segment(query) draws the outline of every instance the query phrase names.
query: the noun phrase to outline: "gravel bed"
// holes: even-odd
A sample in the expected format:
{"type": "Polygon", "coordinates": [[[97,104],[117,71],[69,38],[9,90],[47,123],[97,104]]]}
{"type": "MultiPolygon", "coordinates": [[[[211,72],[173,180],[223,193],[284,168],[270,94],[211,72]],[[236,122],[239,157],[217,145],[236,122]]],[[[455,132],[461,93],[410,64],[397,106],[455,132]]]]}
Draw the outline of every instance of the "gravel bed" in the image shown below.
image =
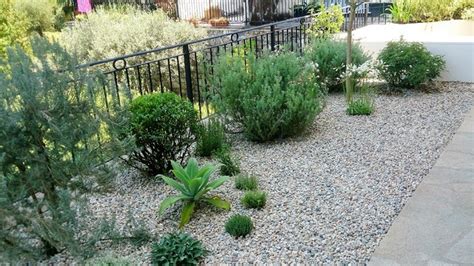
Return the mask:
{"type": "MultiPolygon", "coordinates": [[[[257,144],[244,140],[241,135],[232,135],[234,155],[240,158],[242,171],[259,176],[259,187],[268,193],[267,206],[262,210],[245,210],[240,203],[242,192],[235,189],[232,182],[228,182],[214,192],[231,201],[233,209],[229,212],[206,208],[198,209],[185,231],[202,240],[211,253],[205,260],[205,264],[240,263],[366,263],[401,209],[432,166],[462,121],[464,114],[472,108],[474,100],[474,84],[446,83],[440,92],[430,93],[415,92],[408,94],[391,96],[383,95],[376,97],[376,111],[372,116],[364,117],[346,116],[343,95],[330,95],[325,109],[305,135],[296,138],[264,144],[257,144]],[[235,239],[224,232],[224,223],[234,213],[246,214],[252,217],[256,228],[249,236],[243,239],[235,239]]],[[[116,216],[118,225],[124,225],[129,210],[137,219],[143,220],[153,234],[157,236],[176,230],[179,219],[179,206],[172,208],[162,217],[158,217],[156,212],[161,201],[167,196],[176,192],[160,182],[143,183],[135,171],[125,169],[118,178],[115,193],[90,197],[91,209],[99,216],[116,216]]],[[[149,263],[150,244],[139,248],[130,245],[102,247],[141,264],[149,263]]],[[[67,256],[56,256],[52,261],[64,261],[67,256]]]]}

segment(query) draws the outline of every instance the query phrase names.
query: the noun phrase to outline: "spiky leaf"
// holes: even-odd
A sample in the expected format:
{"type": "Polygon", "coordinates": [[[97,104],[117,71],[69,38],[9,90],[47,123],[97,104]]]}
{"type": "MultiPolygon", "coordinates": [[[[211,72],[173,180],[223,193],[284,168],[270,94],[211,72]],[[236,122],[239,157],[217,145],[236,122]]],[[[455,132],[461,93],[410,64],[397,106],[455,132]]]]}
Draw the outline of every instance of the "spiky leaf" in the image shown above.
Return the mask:
{"type": "Polygon", "coordinates": [[[182,195],[181,196],[177,196],[169,197],[162,201],[160,205],[159,211],[159,215],[162,215],[166,210],[167,209],[177,202],[181,200],[189,199],[187,198],[189,197],[182,195]]]}
{"type": "Polygon", "coordinates": [[[218,208],[226,210],[230,210],[231,206],[230,203],[216,196],[211,198],[206,198],[202,200],[206,202],[207,202],[218,208]]]}
{"type": "Polygon", "coordinates": [[[181,228],[189,222],[192,215],[193,214],[196,203],[194,202],[188,202],[183,208],[181,215],[181,220],[179,226],[179,228],[181,228]]]}

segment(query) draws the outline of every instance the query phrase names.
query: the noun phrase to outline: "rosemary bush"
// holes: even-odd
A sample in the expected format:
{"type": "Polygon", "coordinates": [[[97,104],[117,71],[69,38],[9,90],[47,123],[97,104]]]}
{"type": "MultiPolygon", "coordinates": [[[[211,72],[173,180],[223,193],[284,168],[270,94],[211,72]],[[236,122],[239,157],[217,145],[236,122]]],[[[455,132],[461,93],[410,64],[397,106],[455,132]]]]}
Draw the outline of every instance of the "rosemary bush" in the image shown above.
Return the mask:
{"type": "Polygon", "coordinates": [[[31,43],[31,56],[18,46],[8,49],[8,61],[0,63],[7,65],[10,73],[0,72],[0,171],[0,239],[0,261],[31,259],[36,260],[66,250],[73,255],[84,255],[84,250],[87,246],[91,247],[101,237],[99,228],[94,231],[95,240],[88,239],[83,236],[79,240],[78,229],[85,227],[79,222],[78,217],[84,193],[96,191],[108,184],[110,172],[104,163],[115,155],[112,149],[123,144],[114,140],[112,133],[109,139],[110,145],[103,142],[100,146],[98,137],[100,125],[107,122],[106,118],[93,107],[90,96],[99,88],[89,74],[76,68],[77,61],[57,44],[52,44],[42,38],[34,38],[31,43]]]}
{"type": "Polygon", "coordinates": [[[214,68],[213,85],[218,96],[214,97],[213,101],[219,111],[241,124],[248,139],[261,142],[292,136],[301,133],[310,125],[321,110],[322,93],[315,79],[313,65],[295,53],[289,52],[283,52],[279,54],[263,54],[257,59],[252,53],[244,58],[228,55],[222,56],[214,68]]]}
{"type": "Polygon", "coordinates": [[[256,177],[254,176],[250,176],[240,175],[235,178],[235,188],[241,190],[256,190],[258,186],[258,181],[256,177]]]}
{"type": "Polygon", "coordinates": [[[241,200],[241,202],[245,208],[261,209],[262,208],[266,205],[266,199],[267,195],[265,192],[259,191],[247,191],[244,195],[241,200]]]}
{"type": "Polygon", "coordinates": [[[196,154],[200,156],[209,157],[214,154],[217,150],[223,149],[226,144],[226,137],[224,127],[219,120],[210,118],[204,125],[203,124],[200,128],[196,145],[196,154]]]}
{"type": "Polygon", "coordinates": [[[252,229],[254,228],[253,223],[250,217],[236,214],[237,215],[234,215],[226,222],[225,227],[226,232],[235,237],[244,237],[251,233],[252,229]]]}

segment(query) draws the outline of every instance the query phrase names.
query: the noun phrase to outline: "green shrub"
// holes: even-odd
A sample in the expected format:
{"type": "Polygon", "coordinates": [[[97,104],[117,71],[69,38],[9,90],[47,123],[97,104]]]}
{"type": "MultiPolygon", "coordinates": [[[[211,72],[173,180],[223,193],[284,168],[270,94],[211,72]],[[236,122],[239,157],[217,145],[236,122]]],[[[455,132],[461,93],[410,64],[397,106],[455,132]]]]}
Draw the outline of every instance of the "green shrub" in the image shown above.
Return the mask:
{"type": "Polygon", "coordinates": [[[151,260],[152,265],[199,265],[202,260],[204,259],[208,252],[203,246],[201,242],[182,232],[168,234],[162,237],[159,242],[152,245],[151,260]]]}
{"type": "MultiPolygon", "coordinates": [[[[31,41],[32,52],[28,54],[18,46],[8,49],[8,60],[4,63],[12,73],[0,72],[0,228],[0,247],[2,260],[13,259],[17,261],[25,258],[31,261],[53,255],[64,250],[74,256],[81,255],[88,246],[93,246],[96,241],[78,233],[85,229],[90,229],[90,224],[85,225],[78,220],[80,214],[85,207],[84,195],[98,190],[110,183],[110,171],[106,166],[106,162],[117,157],[110,149],[119,146],[121,142],[111,141],[110,145],[100,145],[97,137],[101,124],[108,121],[94,108],[89,94],[101,92],[101,87],[94,84],[94,77],[76,67],[78,62],[58,45],[50,43],[44,39],[37,37],[31,41]]],[[[95,230],[93,235],[100,239],[99,230],[95,230]]]]}
{"type": "Polygon", "coordinates": [[[392,15],[392,20],[397,23],[429,22],[443,20],[448,20],[452,18],[453,14],[453,4],[454,0],[432,0],[428,1],[424,0],[395,0],[390,8],[390,11],[392,15]]]}
{"type": "Polygon", "coordinates": [[[344,22],[344,18],[341,7],[337,5],[331,6],[327,9],[323,3],[318,11],[314,20],[309,29],[309,33],[310,33],[317,38],[329,38],[334,34],[340,32],[342,26],[344,22]]]}
{"type": "Polygon", "coordinates": [[[228,148],[224,148],[217,152],[217,158],[220,164],[220,173],[223,175],[233,176],[240,173],[240,170],[239,161],[231,156],[231,154],[228,148]]]}
{"type": "Polygon", "coordinates": [[[181,98],[173,93],[156,93],[140,96],[132,101],[130,107],[131,115],[130,122],[131,132],[135,137],[135,141],[138,148],[130,157],[132,164],[138,168],[144,170],[151,176],[166,173],[171,169],[171,161],[174,160],[183,163],[189,153],[190,146],[194,143],[198,130],[198,123],[197,114],[191,103],[181,98]],[[144,164],[144,168],[139,164],[144,164]]]}
{"type": "Polygon", "coordinates": [[[241,190],[256,190],[258,186],[258,181],[256,177],[254,176],[246,176],[240,175],[235,178],[235,188],[241,190]]]}
{"type": "MultiPolygon", "coordinates": [[[[151,12],[141,10],[135,7],[122,5],[108,8],[98,7],[94,12],[90,13],[83,19],[75,21],[74,25],[70,28],[64,29],[60,39],[61,44],[69,51],[75,54],[78,58],[83,63],[105,59],[157,48],[202,38],[207,36],[205,29],[197,28],[186,22],[180,22],[170,19],[161,9],[151,12]]],[[[127,59],[128,65],[175,55],[176,51],[171,51],[151,54],[137,58],[131,58],[127,59]]]]}
{"type": "Polygon", "coordinates": [[[409,43],[402,40],[397,42],[389,42],[387,46],[382,50],[378,57],[380,63],[378,67],[377,67],[380,77],[387,81],[390,86],[394,87],[411,89],[419,86],[440,76],[441,72],[445,66],[445,62],[441,56],[432,55],[421,43],[409,43]]]}
{"type": "Polygon", "coordinates": [[[248,139],[261,142],[296,135],[305,130],[313,121],[315,117],[321,110],[322,94],[315,79],[313,66],[295,53],[287,52],[275,55],[265,54],[260,56],[257,61],[253,54],[248,55],[246,61],[240,57],[223,56],[214,68],[213,85],[219,96],[214,97],[213,101],[219,111],[242,124],[244,132],[248,139]]]}
{"type": "Polygon", "coordinates": [[[223,148],[226,144],[226,137],[223,125],[216,119],[209,119],[205,125],[200,128],[199,135],[196,146],[196,155],[202,156],[209,157],[217,151],[223,148]]]}
{"type": "Polygon", "coordinates": [[[461,16],[462,19],[465,20],[474,20],[474,8],[470,8],[465,10],[464,10],[461,16]]]}
{"type": "Polygon", "coordinates": [[[53,29],[55,8],[56,9],[55,1],[45,0],[37,0],[33,1],[29,0],[14,0],[13,5],[15,12],[23,15],[28,18],[29,22],[29,31],[31,32],[35,31],[42,35],[44,32],[49,31],[53,29]]]}
{"type": "MultiPolygon", "coordinates": [[[[317,79],[328,91],[343,91],[344,75],[346,69],[346,65],[347,43],[344,41],[338,41],[330,39],[317,39],[312,42],[310,49],[306,53],[307,58],[316,64],[317,70],[317,79]]],[[[370,58],[364,54],[364,53],[360,46],[356,44],[353,45],[352,55],[353,65],[360,66],[370,58]]]]}
{"type": "MultiPolygon", "coordinates": [[[[16,45],[19,45],[24,48],[28,47],[28,30],[29,24],[27,19],[25,15],[16,13],[9,2],[5,1],[0,1],[0,60],[5,59],[7,52],[7,47],[16,45]]],[[[0,64],[0,73],[4,68],[4,64],[0,64]]]]}
{"type": "Polygon", "coordinates": [[[159,211],[160,215],[167,209],[177,202],[182,200],[184,204],[181,216],[181,221],[179,227],[181,228],[188,223],[198,202],[204,202],[212,205],[218,208],[229,210],[231,204],[217,196],[205,197],[206,193],[221,186],[230,177],[223,176],[209,183],[210,176],[216,171],[217,167],[209,164],[199,169],[197,161],[192,157],[185,168],[173,161],[173,174],[179,182],[174,179],[164,176],[162,176],[163,180],[170,186],[181,192],[181,195],[166,198],[160,205],[159,211]]]}
{"type": "Polygon", "coordinates": [[[250,208],[259,209],[263,208],[266,204],[266,193],[261,191],[247,191],[244,195],[241,200],[241,202],[245,208],[250,208]]]}
{"type": "Polygon", "coordinates": [[[373,101],[369,98],[360,98],[358,99],[352,100],[349,104],[347,111],[348,115],[368,115],[372,114],[374,108],[373,103],[373,101]]]}
{"type": "Polygon", "coordinates": [[[253,224],[251,218],[247,216],[241,215],[235,214],[237,215],[234,215],[226,222],[225,227],[226,232],[235,237],[244,237],[251,233],[251,232],[253,228],[253,224]]]}
{"type": "Polygon", "coordinates": [[[474,1],[470,0],[454,0],[452,4],[452,9],[453,15],[451,16],[455,19],[467,19],[463,17],[463,14],[469,12],[470,9],[474,9],[474,1]]]}

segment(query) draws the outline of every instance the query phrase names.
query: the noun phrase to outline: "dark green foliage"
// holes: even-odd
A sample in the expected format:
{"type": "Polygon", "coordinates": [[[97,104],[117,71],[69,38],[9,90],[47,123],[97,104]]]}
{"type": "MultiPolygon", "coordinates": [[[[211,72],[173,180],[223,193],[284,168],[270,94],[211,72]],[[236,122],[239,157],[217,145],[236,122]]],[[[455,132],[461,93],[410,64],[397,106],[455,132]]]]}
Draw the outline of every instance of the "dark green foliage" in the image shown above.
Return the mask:
{"type": "Polygon", "coordinates": [[[241,200],[242,205],[243,204],[245,208],[249,208],[260,209],[264,207],[266,203],[266,193],[261,191],[249,191],[244,194],[244,195],[241,200]]]}
{"type": "Polygon", "coordinates": [[[223,175],[229,176],[233,176],[240,173],[240,165],[238,160],[234,158],[233,157],[230,152],[229,149],[225,148],[217,152],[217,158],[220,164],[220,174],[223,175]]]}
{"type": "Polygon", "coordinates": [[[235,237],[244,237],[249,234],[250,234],[253,228],[253,224],[250,217],[236,214],[237,215],[234,215],[226,222],[225,227],[226,232],[235,237]]]}
{"type": "Polygon", "coordinates": [[[380,62],[379,66],[377,67],[380,77],[387,81],[390,86],[396,88],[413,89],[440,76],[441,72],[445,66],[445,62],[441,56],[433,55],[420,43],[409,43],[402,40],[397,42],[389,42],[379,55],[378,59],[380,62]]]}
{"type": "Polygon", "coordinates": [[[351,101],[347,109],[347,114],[352,115],[368,115],[372,114],[374,108],[373,103],[370,99],[362,98],[358,99],[356,99],[351,101]]]}
{"type": "Polygon", "coordinates": [[[154,243],[152,246],[151,257],[151,263],[154,265],[198,265],[207,254],[208,252],[203,246],[201,242],[182,232],[178,232],[163,236],[158,243],[154,243]]]}
{"type": "Polygon", "coordinates": [[[135,166],[145,171],[148,175],[153,176],[166,173],[171,169],[171,160],[183,163],[188,155],[190,147],[195,140],[198,132],[198,121],[197,114],[191,103],[172,93],[155,93],[141,96],[133,100],[130,107],[131,115],[130,121],[131,131],[135,137],[135,141],[138,149],[132,153],[131,158],[135,166]],[[146,167],[144,169],[138,164],[142,164],[146,167]]]}
{"type": "Polygon", "coordinates": [[[223,148],[226,143],[226,137],[223,125],[216,119],[209,119],[205,125],[201,126],[199,133],[199,135],[196,146],[196,154],[200,156],[209,157],[217,151],[223,148]]]}
{"type": "MultiPolygon", "coordinates": [[[[330,39],[322,39],[320,38],[313,41],[309,50],[305,53],[307,58],[316,64],[317,72],[317,79],[328,91],[343,91],[344,75],[346,71],[346,65],[347,43],[344,41],[338,41],[330,39]]],[[[370,58],[366,55],[365,55],[359,45],[355,44],[353,46],[352,58],[354,66],[360,66],[370,58]]]]}
{"type": "Polygon", "coordinates": [[[239,189],[240,190],[256,190],[258,186],[258,181],[256,177],[254,176],[248,176],[240,175],[235,178],[235,188],[239,189]]]}
{"type": "MultiPolygon", "coordinates": [[[[100,88],[86,72],[76,68],[77,61],[59,46],[40,38],[33,38],[31,56],[18,46],[8,50],[8,61],[0,63],[6,65],[11,74],[0,72],[0,226],[0,240],[1,260],[37,259],[55,254],[64,249],[73,255],[82,255],[84,246],[94,246],[94,239],[77,239],[79,229],[83,229],[78,213],[82,213],[83,194],[101,189],[108,183],[110,172],[105,166],[105,162],[114,157],[109,148],[121,145],[110,136],[111,145],[104,144],[100,145],[98,137],[99,127],[108,121],[92,105],[91,95],[98,93],[100,88]]],[[[94,231],[98,239],[103,231],[99,229],[94,231]]]]}
{"type": "Polygon", "coordinates": [[[257,61],[253,53],[244,58],[227,55],[222,57],[214,68],[213,85],[219,96],[213,98],[214,103],[218,110],[243,126],[244,132],[248,139],[255,141],[265,141],[292,136],[301,133],[312,123],[315,117],[321,110],[322,95],[315,79],[313,66],[297,54],[290,52],[282,52],[278,54],[261,54],[257,61]]]}

